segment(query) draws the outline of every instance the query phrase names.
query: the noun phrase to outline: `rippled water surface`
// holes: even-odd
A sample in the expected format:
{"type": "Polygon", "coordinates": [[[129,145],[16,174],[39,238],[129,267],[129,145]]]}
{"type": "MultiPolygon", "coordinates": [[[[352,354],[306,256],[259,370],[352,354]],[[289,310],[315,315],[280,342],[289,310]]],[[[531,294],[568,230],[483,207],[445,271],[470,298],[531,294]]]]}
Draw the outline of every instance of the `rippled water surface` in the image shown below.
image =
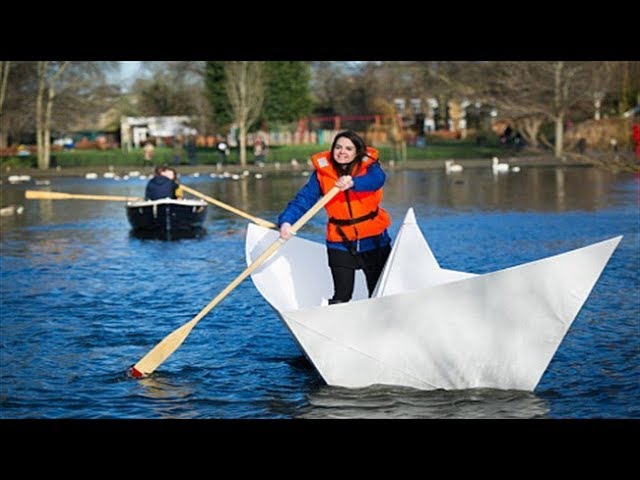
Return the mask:
{"type": "MultiPolygon", "coordinates": [[[[549,256],[619,235],[625,235],[534,392],[479,390],[429,392],[381,385],[359,390],[328,387],[305,359],[280,320],[247,279],[201,321],[178,350],[151,377],[137,381],[124,373],[164,336],[192,318],[246,267],[244,256],[245,220],[213,206],[209,207],[205,237],[171,242],[132,238],[122,203],[72,200],[58,201],[24,200],[25,188],[110,195],[141,195],[146,182],[53,178],[50,186],[2,184],[2,205],[24,204],[23,215],[1,218],[0,417],[5,418],[407,418],[640,418],[640,260],[638,178],[628,174],[615,174],[588,168],[532,168],[494,178],[489,168],[465,170],[461,175],[448,177],[441,171],[389,171],[384,203],[395,221],[390,231],[394,237],[407,208],[413,207],[420,225],[443,268],[484,273],[549,256]]],[[[184,183],[249,213],[272,221],[306,179],[297,173],[236,180],[184,177],[184,183]]],[[[300,236],[322,242],[325,216],[321,213],[302,229],[300,236]]]]}

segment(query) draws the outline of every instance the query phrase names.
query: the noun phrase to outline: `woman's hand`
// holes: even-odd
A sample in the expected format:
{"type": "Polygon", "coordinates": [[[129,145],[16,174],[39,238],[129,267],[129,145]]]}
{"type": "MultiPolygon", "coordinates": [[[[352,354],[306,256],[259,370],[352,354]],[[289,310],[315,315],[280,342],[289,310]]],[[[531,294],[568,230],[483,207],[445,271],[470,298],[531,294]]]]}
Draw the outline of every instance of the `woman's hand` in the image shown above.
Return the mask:
{"type": "Polygon", "coordinates": [[[348,175],[344,176],[342,176],[336,181],[335,186],[337,187],[342,191],[348,190],[354,186],[354,183],[352,177],[348,175]]]}
{"type": "Polygon", "coordinates": [[[280,238],[285,239],[283,240],[288,240],[294,235],[291,231],[291,224],[287,222],[284,222],[280,227],[280,238]]]}

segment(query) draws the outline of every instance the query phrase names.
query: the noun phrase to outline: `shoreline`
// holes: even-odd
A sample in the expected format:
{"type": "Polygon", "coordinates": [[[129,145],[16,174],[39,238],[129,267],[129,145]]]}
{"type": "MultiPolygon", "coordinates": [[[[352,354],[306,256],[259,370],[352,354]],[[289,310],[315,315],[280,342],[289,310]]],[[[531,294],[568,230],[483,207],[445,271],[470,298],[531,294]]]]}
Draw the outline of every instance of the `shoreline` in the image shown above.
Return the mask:
{"type": "MultiPolygon", "coordinates": [[[[111,168],[107,166],[82,166],[50,168],[46,170],[24,167],[3,167],[0,176],[3,182],[11,175],[29,175],[34,178],[83,177],[88,173],[95,173],[101,176],[105,173],[111,171],[118,174],[125,174],[132,171],[138,171],[142,174],[148,175],[153,173],[153,167],[148,165],[123,165],[111,168]]],[[[236,164],[218,164],[182,165],[174,166],[180,175],[191,175],[195,173],[206,175],[213,173],[220,174],[226,172],[233,174],[247,170],[251,173],[284,173],[310,171],[313,167],[302,163],[295,165],[288,163],[282,163],[278,166],[273,163],[268,163],[263,166],[249,164],[244,167],[236,164]]],[[[524,157],[501,157],[501,162],[507,163],[511,166],[528,167],[591,167],[598,166],[596,162],[586,162],[569,159],[563,161],[550,156],[534,156],[524,157]]],[[[445,169],[445,159],[441,160],[410,160],[399,162],[384,160],[380,162],[384,170],[428,170],[445,169]]],[[[491,159],[483,158],[481,159],[455,159],[456,163],[461,165],[465,168],[491,168],[491,159]]]]}

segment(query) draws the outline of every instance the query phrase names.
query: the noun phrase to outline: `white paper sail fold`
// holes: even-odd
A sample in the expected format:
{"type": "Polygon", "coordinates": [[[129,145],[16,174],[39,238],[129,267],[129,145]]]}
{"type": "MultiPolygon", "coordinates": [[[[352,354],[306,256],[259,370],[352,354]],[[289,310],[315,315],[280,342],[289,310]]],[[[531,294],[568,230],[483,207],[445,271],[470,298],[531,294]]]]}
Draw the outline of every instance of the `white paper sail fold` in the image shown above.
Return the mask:
{"type": "MultiPolygon", "coordinates": [[[[251,275],[257,289],[275,309],[307,356],[328,384],[346,387],[362,387],[374,384],[402,385],[422,389],[441,389],[488,388],[534,390],[562,340],[622,237],[617,237],[555,256],[482,275],[441,269],[416,222],[413,210],[409,209],[395,241],[392,251],[373,298],[368,299],[363,275],[358,271],[354,301],[344,304],[320,307],[322,300],[333,296],[325,245],[294,237],[251,275]]],[[[277,238],[278,233],[250,223],[246,243],[247,262],[252,261],[277,238]]]]}

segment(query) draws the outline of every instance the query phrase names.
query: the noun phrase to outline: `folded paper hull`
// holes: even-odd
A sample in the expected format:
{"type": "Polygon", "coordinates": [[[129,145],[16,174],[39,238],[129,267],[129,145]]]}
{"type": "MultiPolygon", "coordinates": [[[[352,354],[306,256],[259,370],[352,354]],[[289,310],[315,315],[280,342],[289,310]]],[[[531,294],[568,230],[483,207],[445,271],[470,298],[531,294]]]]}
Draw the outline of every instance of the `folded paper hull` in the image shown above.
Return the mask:
{"type": "Polygon", "coordinates": [[[155,238],[169,240],[183,238],[193,238],[201,235],[204,230],[202,226],[206,216],[207,204],[200,200],[186,200],[162,199],[161,200],[128,202],[126,206],[127,216],[132,228],[132,235],[143,238],[155,238]]]}
{"type": "MultiPolygon", "coordinates": [[[[253,273],[252,278],[259,291],[275,309],[307,356],[328,384],[347,387],[362,387],[374,384],[402,385],[422,389],[488,388],[534,390],[561,342],[622,237],[618,237],[540,260],[481,275],[441,269],[409,209],[373,298],[367,299],[363,278],[358,279],[355,300],[346,304],[320,306],[323,299],[332,296],[332,284],[324,245],[297,238],[291,239],[267,262],[253,273]]],[[[248,262],[259,255],[278,233],[251,224],[248,229],[246,248],[248,262]]]]}

